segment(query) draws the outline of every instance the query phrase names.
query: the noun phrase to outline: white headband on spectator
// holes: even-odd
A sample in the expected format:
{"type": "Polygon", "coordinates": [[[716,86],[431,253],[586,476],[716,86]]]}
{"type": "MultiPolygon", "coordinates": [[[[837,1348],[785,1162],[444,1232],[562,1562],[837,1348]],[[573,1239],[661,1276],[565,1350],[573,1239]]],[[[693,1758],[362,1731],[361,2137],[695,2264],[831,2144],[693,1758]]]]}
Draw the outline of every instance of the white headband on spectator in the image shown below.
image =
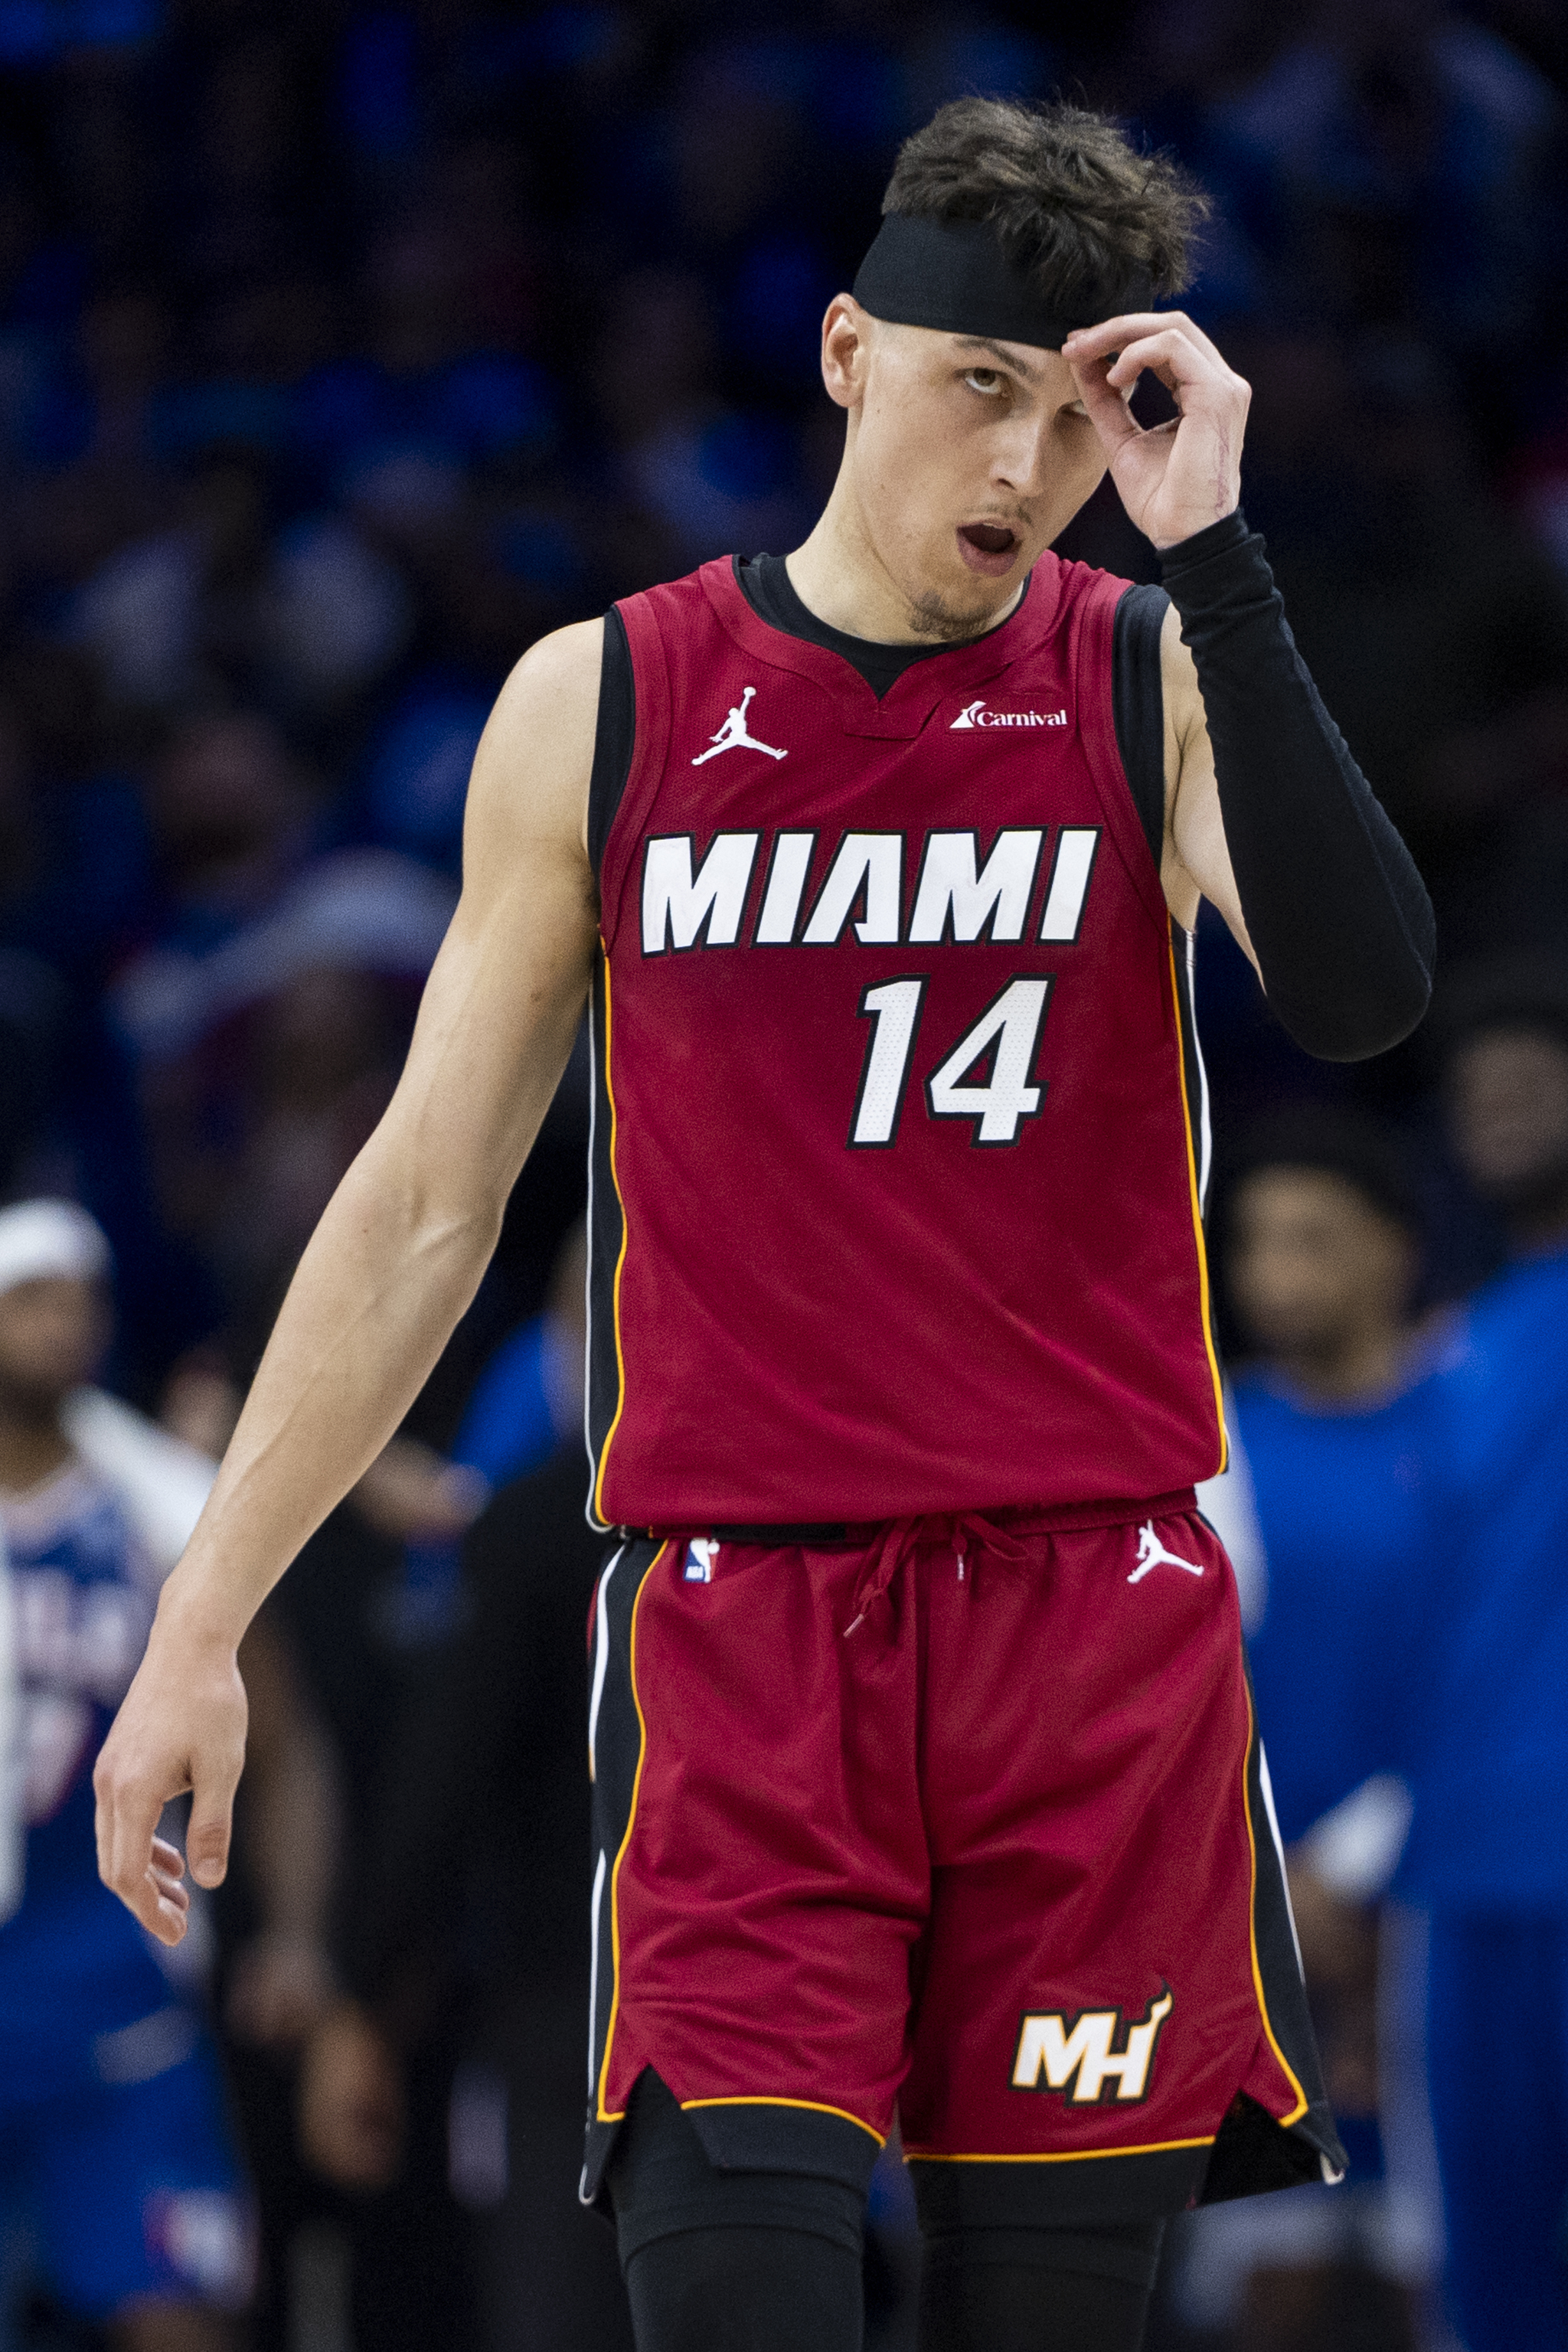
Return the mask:
{"type": "Polygon", "coordinates": [[[68,1201],[39,1199],[0,1211],[0,1292],[41,1278],[96,1279],[107,1274],[111,1257],[107,1238],[95,1220],[85,1210],[68,1201]]]}

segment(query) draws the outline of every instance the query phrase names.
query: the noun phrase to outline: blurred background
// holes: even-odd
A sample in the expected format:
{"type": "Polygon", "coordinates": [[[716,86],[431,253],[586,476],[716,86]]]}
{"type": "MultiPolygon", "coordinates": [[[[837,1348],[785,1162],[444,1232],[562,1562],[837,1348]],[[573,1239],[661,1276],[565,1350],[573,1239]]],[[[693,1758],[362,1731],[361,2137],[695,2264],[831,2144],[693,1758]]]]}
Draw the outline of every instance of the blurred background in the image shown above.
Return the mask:
{"type": "MultiPolygon", "coordinates": [[[[79,1202],[110,1238],[115,1320],[100,1384],[206,1456],[220,1450],[300,1247],[395,1083],[420,987],[454,904],[465,778],[489,701],[534,637],[714,554],[795,545],[832,483],[843,428],[816,373],[820,313],[855,274],[899,141],[941,101],[968,92],[1103,104],[1194,169],[1216,204],[1189,306],[1254,387],[1244,488],[1313,676],[1433,889],[1445,971],[1515,972],[1482,1012],[1363,1068],[1310,1064],[1289,1044],[1218,922],[1202,924],[1198,996],[1224,1187],[1226,1339],[1253,1372],[1258,1492],[1237,1555],[1279,1556],[1341,1475],[1335,1433],[1363,1436],[1464,1331],[1457,1302],[1568,1233],[1568,15],[1555,0],[1100,1],[1092,9],[858,0],[658,0],[532,8],[468,0],[0,0],[0,1199],[79,1202]],[[1451,1067],[1486,1036],[1539,1050],[1458,1092],[1451,1067]],[[1276,1456],[1275,1409],[1324,1434],[1327,1454],[1276,1456]],[[1531,1160],[1534,1225],[1493,1145],[1503,1129],[1531,1160]]],[[[255,2289],[221,2327],[288,2352],[620,2343],[614,2263],[572,2206],[582,2003],[577,1682],[595,1548],[579,1525],[576,1405],[587,1078],[575,1062],[515,1195],[494,1266],[398,1444],[314,1543],[268,1615],[279,1772],[243,1821],[241,1865],[212,1919],[212,2004],[251,2200],[255,2289]],[[268,1807],[310,1838],[314,1877],[301,1895],[268,1807]]],[[[1303,1864],[1303,1938],[1357,2146],[1362,2220],[1275,2241],[1182,2239],[1154,2325],[1169,2351],[1454,2345],[1436,2190],[1419,2128],[1389,2222],[1374,2016],[1430,1899],[1384,1903],[1400,1841],[1384,1806],[1382,1864],[1303,1864]]],[[[874,2343],[907,2343],[912,2218],[893,2171],[879,2181],[867,2283],[874,2343]]],[[[18,2347],[96,2343],[18,2224],[9,2320],[18,2347]]],[[[1106,486],[1062,550],[1142,580],[1158,566],[1106,486]]],[[[1321,1727],[1324,1668],[1287,1642],[1277,1707],[1321,1727]]],[[[1292,1840],[1346,1792],[1303,1757],[1292,1840]]],[[[1426,1525],[1387,1534],[1378,1574],[1415,1574],[1426,1525]]]]}

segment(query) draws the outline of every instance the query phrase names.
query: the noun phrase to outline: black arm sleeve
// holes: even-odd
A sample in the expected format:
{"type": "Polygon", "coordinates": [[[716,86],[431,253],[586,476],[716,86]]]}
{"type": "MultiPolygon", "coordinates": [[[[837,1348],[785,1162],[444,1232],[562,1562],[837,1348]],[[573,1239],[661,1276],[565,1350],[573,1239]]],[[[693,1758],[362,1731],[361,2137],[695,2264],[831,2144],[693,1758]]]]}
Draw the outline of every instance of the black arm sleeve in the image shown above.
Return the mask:
{"type": "Polygon", "coordinates": [[[1296,648],[1259,538],[1237,512],[1163,552],[1163,577],[1194,661],[1213,750],[1222,816],[1240,901],[1270,1006],[1297,1044],[1319,1058],[1348,1062],[1388,1049],[1414,1030],[1429,1003],[1436,929],[1430,901],[1406,847],[1373,794],[1323,704],[1296,648]]]}

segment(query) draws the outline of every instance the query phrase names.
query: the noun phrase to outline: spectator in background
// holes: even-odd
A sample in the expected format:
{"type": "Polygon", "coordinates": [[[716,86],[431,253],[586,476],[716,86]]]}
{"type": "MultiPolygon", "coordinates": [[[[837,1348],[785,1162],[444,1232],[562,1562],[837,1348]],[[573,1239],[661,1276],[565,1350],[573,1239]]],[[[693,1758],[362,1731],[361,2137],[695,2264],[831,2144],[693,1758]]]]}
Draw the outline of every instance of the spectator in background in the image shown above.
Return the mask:
{"type": "Polygon", "coordinates": [[[211,1476],[210,1465],[83,1387],[107,1339],[107,1246],[93,1221],[67,1203],[35,1202],[0,1213],[0,1512],[9,1559],[22,1714],[22,1801],[27,1830],[20,1907],[0,1929],[0,2196],[28,2214],[41,2273],[68,2309],[107,2326],[124,2352],[216,2352],[233,2339],[224,2312],[244,2302],[250,2263],[245,2196],[228,2137],[213,2054],[189,1988],[172,1983],[145,1938],[106,1908],[97,1874],[90,1771],[97,1747],[142,1654],[160,1581],[188,1536],[211,1476]]]}
{"type": "Polygon", "coordinates": [[[1500,1222],[1508,1263],[1468,1304],[1461,1351],[1438,1377],[1446,1474],[1461,1500],[1422,1560],[1421,1600],[1398,1630],[1402,1643],[1428,1623],[1437,1639],[1404,1878],[1432,1914],[1428,2032],[1431,2097],[1445,2201],[1450,2296],[1468,2352],[1556,2352],[1568,2343],[1568,2281],[1561,2237],[1568,2182],[1568,972],[1560,961],[1490,961],[1455,981],[1443,1016],[1444,1094],[1452,1149],[1465,1176],[1500,1222]]]}
{"type": "MultiPolygon", "coordinates": [[[[0,2203],[28,2217],[40,2273],[68,2309],[105,2321],[126,2352],[204,2352],[232,2340],[225,2312],[243,2302],[252,2261],[249,2208],[234,2162],[200,2000],[203,1964],[168,1971],[148,1938],[129,1937],[99,1900],[89,1769],[112,1706],[136,1664],[162,1579],[183,1550],[215,1475],[214,1462],[86,1381],[109,1339],[108,1248],[95,1223],[72,1204],[43,1200],[0,1211],[0,1528],[9,1557],[9,1612],[0,1668],[16,1703],[0,1695],[0,1723],[16,1714],[21,1868],[0,1933],[0,2203]]],[[[257,2049],[288,2050],[310,2032],[332,1993],[325,1916],[336,1876],[334,1769],[274,1612],[268,1612],[242,1656],[258,1777],[239,1824],[240,1881],[249,1900],[245,1933],[231,1944],[225,2009],[228,2034],[257,2049]]],[[[0,1807],[14,1793],[0,1771],[0,1807]]]]}
{"type": "Polygon", "coordinates": [[[1421,1217],[1410,1165],[1393,1135],[1365,1119],[1320,1107],[1279,1115],[1250,1134],[1237,1155],[1224,1214],[1225,1273],[1250,1358],[1237,1377],[1229,1420],[1248,1472],[1264,1559],[1263,1592],[1249,1635],[1254,1685],[1329,2093],[1352,2163],[1347,2190],[1310,2188],[1204,2216],[1194,2232],[1183,2284],[1190,2316],[1237,2322],[1237,2352],[1309,2352],[1377,2317],[1389,2345],[1414,2345],[1418,2299],[1436,2273],[1438,2235],[1417,2068],[1400,2063],[1410,2040],[1409,2005],[1390,2000],[1393,2049],[1379,2032],[1379,1937],[1387,1937],[1383,1981],[1400,1990],[1419,1962],[1420,1926],[1376,1906],[1394,1874],[1411,1813],[1404,1781],[1425,1690],[1422,1626],[1430,1556],[1446,1523],[1435,1374],[1449,1339],[1447,1320],[1417,1319],[1413,1307],[1421,1271],[1421,1217]]]}

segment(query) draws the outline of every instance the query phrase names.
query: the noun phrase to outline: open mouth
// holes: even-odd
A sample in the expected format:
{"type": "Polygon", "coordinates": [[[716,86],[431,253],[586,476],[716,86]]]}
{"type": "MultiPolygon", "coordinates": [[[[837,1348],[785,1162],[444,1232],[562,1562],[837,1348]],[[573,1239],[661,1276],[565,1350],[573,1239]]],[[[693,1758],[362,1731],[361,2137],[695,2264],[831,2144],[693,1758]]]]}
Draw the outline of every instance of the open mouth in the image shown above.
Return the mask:
{"type": "Polygon", "coordinates": [[[963,561],[971,570],[999,576],[1010,567],[1019,543],[1016,532],[1008,526],[977,522],[960,526],[957,534],[963,561]]]}

